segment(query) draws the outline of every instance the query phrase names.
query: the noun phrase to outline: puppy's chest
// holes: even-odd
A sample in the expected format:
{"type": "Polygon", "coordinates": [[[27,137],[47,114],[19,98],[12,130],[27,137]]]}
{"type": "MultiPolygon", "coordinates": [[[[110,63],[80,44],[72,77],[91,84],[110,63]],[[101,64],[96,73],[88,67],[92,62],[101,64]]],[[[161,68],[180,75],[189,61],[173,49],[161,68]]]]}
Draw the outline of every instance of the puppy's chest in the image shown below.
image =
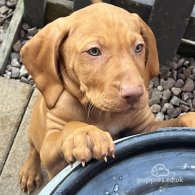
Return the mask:
{"type": "Polygon", "coordinates": [[[97,117],[90,120],[90,123],[96,126],[102,130],[107,131],[114,137],[118,136],[123,130],[129,127],[128,116],[122,116],[102,115],[101,117],[97,117]]]}

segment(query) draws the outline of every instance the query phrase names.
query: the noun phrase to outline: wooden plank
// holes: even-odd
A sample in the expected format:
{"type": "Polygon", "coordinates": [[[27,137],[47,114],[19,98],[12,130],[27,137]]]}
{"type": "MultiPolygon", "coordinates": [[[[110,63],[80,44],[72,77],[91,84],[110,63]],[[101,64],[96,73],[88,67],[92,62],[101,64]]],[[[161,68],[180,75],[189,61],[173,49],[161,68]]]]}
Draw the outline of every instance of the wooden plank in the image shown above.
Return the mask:
{"type": "Polygon", "coordinates": [[[151,14],[148,24],[152,29],[156,37],[158,48],[159,54],[159,59],[161,66],[161,70],[162,74],[166,74],[170,67],[169,65],[177,51],[179,45],[184,33],[190,17],[194,4],[195,0],[186,0],[185,2],[182,0],[156,0],[153,8],[151,14]]]}
{"type": "Polygon", "coordinates": [[[60,17],[62,17],[67,16],[73,12],[73,1],[56,0],[48,0],[47,2],[45,14],[45,22],[46,24],[60,17]]]}
{"type": "Polygon", "coordinates": [[[153,6],[155,1],[156,0],[134,0],[132,1],[136,1],[136,2],[148,5],[153,6]]]}
{"type": "Polygon", "coordinates": [[[74,0],[74,11],[78,10],[87,6],[91,4],[91,1],[89,0],[81,0],[83,1],[78,0],[74,0]]]}
{"type": "Polygon", "coordinates": [[[152,9],[153,8],[149,5],[144,4],[136,1],[128,0],[123,1],[119,0],[113,0],[112,2],[113,4],[122,8],[125,9],[131,13],[136,13],[147,23],[148,20],[152,9]]]}
{"type": "Polygon", "coordinates": [[[195,17],[191,17],[190,19],[184,35],[184,38],[187,39],[195,41],[195,17]]]}
{"type": "MultiPolygon", "coordinates": [[[[83,1],[79,0],[74,0],[74,11],[78,10],[87,6],[91,4],[91,0],[81,0],[83,1]]],[[[108,3],[112,3],[112,1],[110,0],[104,0],[104,2],[108,3]]]]}
{"type": "Polygon", "coordinates": [[[19,0],[17,5],[13,16],[6,33],[4,39],[0,48],[0,75],[2,75],[8,60],[12,47],[12,46],[18,35],[22,20],[22,18],[24,11],[23,0],[19,0]]]}
{"type": "Polygon", "coordinates": [[[24,15],[23,20],[32,26],[42,27],[44,24],[45,9],[47,0],[24,0],[24,15]]]}
{"type": "Polygon", "coordinates": [[[182,56],[189,57],[193,57],[191,56],[195,57],[195,41],[188,40],[184,39],[182,39],[179,47],[177,53],[181,55],[182,56]]]}

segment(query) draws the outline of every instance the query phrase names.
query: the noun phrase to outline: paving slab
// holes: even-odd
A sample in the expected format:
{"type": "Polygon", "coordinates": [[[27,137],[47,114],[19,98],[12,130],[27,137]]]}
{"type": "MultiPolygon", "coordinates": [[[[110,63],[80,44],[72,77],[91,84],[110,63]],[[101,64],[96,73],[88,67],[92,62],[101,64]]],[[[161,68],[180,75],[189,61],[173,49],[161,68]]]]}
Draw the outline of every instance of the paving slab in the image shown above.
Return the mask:
{"type": "MultiPolygon", "coordinates": [[[[31,115],[32,107],[39,93],[36,89],[33,93],[32,97],[27,108],[24,116],[15,139],[4,167],[2,173],[0,177],[0,194],[3,195],[22,195],[26,194],[24,193],[20,190],[19,183],[19,171],[27,156],[29,145],[27,139],[27,131],[29,126],[29,122],[31,118],[31,115]]],[[[32,193],[31,194],[31,195],[35,195],[39,193],[39,192],[45,185],[48,181],[48,179],[45,171],[43,169],[44,177],[44,183],[40,189],[38,189],[32,193]]]]}
{"type": "Polygon", "coordinates": [[[11,147],[16,134],[20,123],[32,93],[33,88],[29,85],[19,82],[15,80],[5,79],[7,78],[0,77],[0,141],[0,174],[2,170],[8,154],[11,147]]]}

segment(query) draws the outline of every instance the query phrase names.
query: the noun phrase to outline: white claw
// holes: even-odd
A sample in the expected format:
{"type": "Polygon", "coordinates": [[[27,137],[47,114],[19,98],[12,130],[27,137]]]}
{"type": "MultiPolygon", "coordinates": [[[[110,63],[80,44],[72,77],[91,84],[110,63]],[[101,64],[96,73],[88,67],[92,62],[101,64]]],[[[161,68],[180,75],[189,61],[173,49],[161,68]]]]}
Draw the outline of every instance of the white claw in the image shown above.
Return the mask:
{"type": "Polygon", "coordinates": [[[104,160],[106,163],[107,161],[107,157],[105,155],[104,160]]]}
{"type": "Polygon", "coordinates": [[[85,166],[85,162],[83,162],[81,163],[84,168],[85,166]]]}
{"type": "Polygon", "coordinates": [[[113,152],[112,157],[115,158],[115,154],[113,152]]]}

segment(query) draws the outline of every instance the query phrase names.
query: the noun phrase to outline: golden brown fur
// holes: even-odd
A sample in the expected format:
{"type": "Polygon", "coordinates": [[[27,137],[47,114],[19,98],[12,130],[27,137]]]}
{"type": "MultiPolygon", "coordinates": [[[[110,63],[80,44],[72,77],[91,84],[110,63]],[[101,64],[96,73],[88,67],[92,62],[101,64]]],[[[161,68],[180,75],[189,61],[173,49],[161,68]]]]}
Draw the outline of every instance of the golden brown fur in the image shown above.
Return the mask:
{"type": "Polygon", "coordinates": [[[80,10],[65,18],[60,18],[49,24],[44,28],[22,48],[21,54],[23,61],[27,69],[32,76],[38,88],[42,94],[34,106],[31,123],[28,136],[31,148],[27,159],[20,172],[20,178],[21,188],[25,191],[31,192],[34,188],[34,183],[40,186],[42,179],[40,165],[41,160],[47,169],[49,177],[53,177],[68,164],[71,164],[77,160],[81,161],[83,164],[93,158],[106,160],[106,156],[114,156],[114,145],[113,140],[122,136],[151,131],[161,127],[174,126],[188,126],[195,127],[195,113],[190,113],[180,116],[179,118],[161,122],[155,121],[148,105],[148,91],[149,80],[158,75],[159,71],[159,65],[155,39],[153,33],[137,14],[131,14],[120,8],[104,3],[97,3],[80,10]]]}

